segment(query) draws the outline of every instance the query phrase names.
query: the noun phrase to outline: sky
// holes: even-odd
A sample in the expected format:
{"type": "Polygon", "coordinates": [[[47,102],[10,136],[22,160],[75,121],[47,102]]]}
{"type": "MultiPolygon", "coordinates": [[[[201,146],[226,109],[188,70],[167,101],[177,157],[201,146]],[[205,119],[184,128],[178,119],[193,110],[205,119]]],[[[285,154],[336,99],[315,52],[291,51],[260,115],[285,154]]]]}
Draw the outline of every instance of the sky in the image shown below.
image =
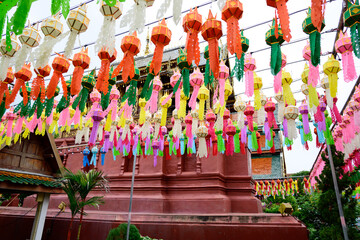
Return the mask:
{"type": "MultiPolygon", "coordinates": [[[[266,5],[266,0],[243,0],[243,15],[239,22],[240,28],[244,29],[244,34],[250,41],[249,52],[256,52],[252,55],[256,60],[256,70],[263,82],[263,93],[268,97],[274,97],[273,78],[269,69],[270,55],[270,49],[265,42],[265,34],[271,25],[271,21],[274,16],[274,9],[266,5]],[[256,27],[252,26],[266,22],[267,23],[256,27]]],[[[303,0],[299,1],[289,0],[287,4],[289,13],[297,12],[290,16],[290,27],[292,36],[291,40],[297,43],[282,46],[281,50],[287,57],[287,63],[303,60],[302,51],[309,36],[302,32],[301,24],[306,17],[306,11],[300,11],[310,6],[311,0],[303,0]]],[[[309,143],[310,150],[305,150],[301,144],[300,138],[295,140],[291,151],[284,150],[287,173],[294,173],[303,170],[310,170],[319,151],[315,146],[315,141],[309,143]]],[[[87,15],[91,20],[87,31],[80,34],[74,46],[80,46],[95,42],[103,22],[103,18],[96,0],[87,4],[87,15]]],[[[150,31],[161,18],[172,16],[172,0],[155,0],[153,6],[146,9],[146,23],[156,22],[148,27],[150,31]],[[164,2],[171,2],[170,7],[161,15],[158,9],[162,9],[164,2]]],[[[203,16],[203,22],[207,19],[209,8],[220,20],[221,14],[218,2],[209,0],[199,0],[193,1],[183,0],[182,11],[188,10],[196,6],[206,5],[198,8],[198,12],[203,16]]],[[[331,29],[337,28],[343,0],[336,0],[326,4],[324,32],[331,29]]],[[[300,90],[302,82],[300,80],[305,61],[286,66],[285,70],[290,72],[294,81],[290,86],[297,100],[303,100],[304,96],[300,90]]],[[[33,3],[29,15],[30,22],[35,22],[51,16],[50,7],[51,1],[45,0],[40,0],[33,3]]],[[[123,5],[123,15],[116,22],[116,33],[126,33],[116,37],[116,46],[118,53],[117,61],[121,61],[123,55],[120,49],[121,38],[127,35],[129,28],[127,22],[123,22],[124,27],[120,27],[121,20],[124,15],[135,3],[131,0],[127,0],[123,5]]],[[[172,38],[168,48],[180,47],[185,44],[186,36],[181,25],[182,19],[177,26],[171,18],[166,21],[168,26],[172,32],[172,38]]],[[[341,110],[356,81],[348,83],[343,82],[342,70],[339,74],[338,91],[338,108],[341,110]]],[[[321,34],[321,53],[332,52],[335,38],[335,32],[321,34]]],[[[94,50],[94,45],[89,45],[89,55],[91,59],[89,70],[100,66],[100,61],[94,50]]],[[[241,94],[244,101],[249,99],[243,94],[245,89],[244,82],[235,81],[234,88],[234,94],[241,94]]],[[[138,36],[142,43],[140,55],[144,52],[146,43],[147,27],[138,36]]],[[[54,48],[55,53],[63,51],[66,43],[66,39],[57,44],[54,48]]],[[[358,74],[360,71],[360,61],[354,55],[355,66],[358,74]]],[[[76,6],[85,1],[71,0],[70,7],[76,6]]],[[[322,55],[321,60],[320,71],[328,57],[322,55]]],[[[64,24],[64,32],[69,31],[65,21],[62,17],[61,20],[64,24]]],[[[226,23],[222,21],[223,34],[226,34],[226,23]]],[[[235,65],[233,56],[230,61],[231,68],[235,65]]],[[[221,43],[226,44],[226,37],[221,37],[221,43]]],[[[207,45],[207,42],[201,44],[201,50],[207,45]]],[[[71,67],[65,77],[74,71],[71,67]]],[[[199,33],[199,42],[204,41],[199,33]]],[[[154,50],[154,45],[150,44],[150,50],[154,50]]],[[[323,90],[318,87],[318,92],[322,94],[323,90]]]]}

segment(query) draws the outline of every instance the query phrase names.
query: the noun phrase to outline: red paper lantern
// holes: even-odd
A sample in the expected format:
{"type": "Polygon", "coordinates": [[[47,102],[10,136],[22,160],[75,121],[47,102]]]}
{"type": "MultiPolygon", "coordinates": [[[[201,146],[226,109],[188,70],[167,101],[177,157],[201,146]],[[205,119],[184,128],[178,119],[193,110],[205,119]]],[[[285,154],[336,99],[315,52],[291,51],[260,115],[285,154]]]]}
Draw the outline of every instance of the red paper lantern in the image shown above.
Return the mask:
{"type": "Polygon", "coordinates": [[[112,54],[110,54],[109,49],[103,47],[100,51],[99,50],[98,56],[101,60],[101,66],[99,70],[98,76],[96,84],[96,88],[99,92],[103,92],[105,95],[108,91],[108,81],[109,77],[110,65],[111,62],[115,61],[115,60],[117,56],[117,52],[114,48],[114,50],[112,54]]]}
{"type": "Polygon", "coordinates": [[[84,70],[88,68],[90,64],[90,58],[88,55],[88,48],[83,48],[80,52],[75,54],[72,61],[75,68],[73,74],[71,85],[70,87],[71,95],[76,95],[80,92],[81,88],[81,83],[84,72],[84,70]]]}
{"type": "Polygon", "coordinates": [[[58,55],[58,56],[54,58],[52,65],[54,72],[50,80],[50,82],[47,88],[47,90],[46,94],[48,99],[52,98],[54,95],[60,78],[62,84],[63,94],[67,100],[67,89],[65,80],[62,73],[66,73],[68,71],[70,64],[69,60],[64,57],[64,55],[58,55]]]}
{"type": "Polygon", "coordinates": [[[123,70],[122,74],[122,78],[125,84],[128,81],[129,77],[133,79],[135,73],[134,60],[134,56],[138,54],[139,53],[141,48],[141,44],[140,40],[137,36],[136,30],[132,35],[125,36],[122,40],[121,44],[121,48],[124,53],[124,57],[123,59],[115,69],[112,74],[112,78],[118,75],[121,69],[123,70]]]}
{"type": "Polygon", "coordinates": [[[7,104],[5,105],[9,106],[12,102],[14,102],[16,95],[19,91],[21,87],[22,88],[23,96],[23,104],[26,105],[28,101],[28,97],[25,83],[29,81],[31,79],[32,75],[32,73],[30,69],[31,65],[30,63],[26,63],[28,64],[24,64],[22,68],[16,74],[15,72],[16,81],[13,89],[11,94],[7,100],[7,104]]]}
{"type": "Polygon", "coordinates": [[[288,43],[292,37],[290,32],[290,26],[288,8],[287,10],[286,2],[289,0],[266,0],[268,6],[270,6],[275,8],[278,10],[279,20],[280,18],[280,23],[283,34],[283,37],[288,43]]]}
{"type": "Polygon", "coordinates": [[[41,92],[40,97],[41,102],[44,103],[45,99],[45,85],[44,78],[50,75],[51,69],[52,68],[48,65],[44,66],[46,67],[36,69],[34,70],[37,75],[37,77],[33,80],[32,84],[31,97],[34,101],[35,100],[38,98],[40,92],[41,92]]]}
{"type": "Polygon", "coordinates": [[[166,45],[168,45],[171,39],[171,31],[167,26],[164,18],[159,24],[159,25],[153,28],[152,31],[151,40],[155,45],[155,49],[152,61],[151,60],[150,71],[154,70],[154,75],[156,75],[160,72],[161,68],[163,54],[163,50],[166,45]]]}
{"type": "Polygon", "coordinates": [[[201,30],[203,38],[208,42],[209,46],[209,54],[210,68],[213,73],[215,78],[218,78],[219,72],[219,56],[218,43],[218,39],[223,35],[222,32],[221,21],[217,20],[216,19],[212,14],[211,10],[209,10],[209,14],[207,19],[202,26],[201,30]]]}
{"type": "Polygon", "coordinates": [[[222,20],[226,21],[227,25],[227,45],[228,51],[232,54],[236,53],[238,59],[240,59],[242,54],[242,44],[238,21],[242,16],[243,12],[243,8],[242,3],[238,0],[227,0],[225,5],[223,9],[222,10],[222,20]]]}
{"type": "Polygon", "coordinates": [[[14,75],[13,71],[11,67],[9,67],[7,72],[6,77],[3,81],[0,81],[0,104],[2,103],[4,96],[5,92],[7,95],[9,94],[8,85],[14,81],[14,75]]]}
{"type": "Polygon", "coordinates": [[[254,107],[249,104],[251,103],[248,103],[244,112],[244,113],[247,118],[248,124],[248,126],[250,130],[251,131],[255,130],[253,128],[253,121],[254,107]]]}
{"type": "Polygon", "coordinates": [[[202,16],[198,13],[197,8],[197,6],[194,10],[190,9],[190,12],[186,14],[184,18],[183,19],[183,28],[186,33],[187,33],[187,38],[186,42],[185,47],[187,54],[187,60],[189,65],[191,65],[192,61],[195,60],[195,63],[198,67],[200,60],[200,51],[198,35],[202,25],[202,16]]]}

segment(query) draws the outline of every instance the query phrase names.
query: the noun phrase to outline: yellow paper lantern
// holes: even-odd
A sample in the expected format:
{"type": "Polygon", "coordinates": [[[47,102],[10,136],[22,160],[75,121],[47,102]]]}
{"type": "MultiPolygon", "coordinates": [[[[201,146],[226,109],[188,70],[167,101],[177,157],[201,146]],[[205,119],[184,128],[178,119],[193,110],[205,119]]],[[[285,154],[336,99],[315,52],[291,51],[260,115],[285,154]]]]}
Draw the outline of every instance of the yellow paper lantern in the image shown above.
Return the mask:
{"type": "Polygon", "coordinates": [[[332,54],[328,59],[323,66],[323,70],[324,72],[328,77],[329,81],[329,85],[331,97],[336,97],[337,93],[337,85],[338,77],[337,73],[341,70],[339,61],[336,60],[332,54]]]}
{"type": "Polygon", "coordinates": [[[145,120],[146,110],[145,112],[145,107],[147,103],[148,102],[144,99],[146,98],[140,98],[139,101],[140,112],[139,123],[140,125],[144,124],[145,120]]]}
{"type": "Polygon", "coordinates": [[[296,103],[296,102],[293,95],[291,90],[290,85],[291,84],[293,80],[289,72],[286,72],[283,68],[282,75],[282,84],[283,90],[284,102],[288,104],[289,105],[295,105],[296,103]]]}
{"type": "Polygon", "coordinates": [[[190,98],[186,96],[183,90],[184,89],[181,89],[180,100],[180,106],[178,114],[180,118],[185,118],[186,112],[186,110],[187,100],[190,98]]]}
{"type": "Polygon", "coordinates": [[[259,77],[254,71],[254,100],[255,110],[259,110],[261,107],[261,101],[260,90],[262,87],[263,86],[261,77],[259,77]]]}
{"type": "Polygon", "coordinates": [[[209,91],[205,86],[204,84],[200,87],[199,92],[197,97],[200,101],[199,106],[199,120],[203,120],[204,118],[204,113],[205,99],[206,101],[209,97],[209,91]]]}
{"type": "MultiPolygon", "coordinates": [[[[161,122],[161,126],[166,126],[167,113],[168,109],[171,105],[172,104],[172,100],[170,97],[169,100],[163,105],[161,105],[162,113],[161,122]]],[[[161,97],[160,102],[162,103],[168,96],[168,94],[165,94],[165,95],[161,97]]]]}

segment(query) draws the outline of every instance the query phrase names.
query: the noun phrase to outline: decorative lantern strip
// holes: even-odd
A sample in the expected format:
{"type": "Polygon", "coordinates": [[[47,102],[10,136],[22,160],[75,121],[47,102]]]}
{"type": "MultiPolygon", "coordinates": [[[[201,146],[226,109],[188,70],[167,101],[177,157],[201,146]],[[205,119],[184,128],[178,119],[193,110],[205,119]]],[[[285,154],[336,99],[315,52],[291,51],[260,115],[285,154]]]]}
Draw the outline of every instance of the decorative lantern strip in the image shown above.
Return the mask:
{"type": "Polygon", "coordinates": [[[59,79],[61,79],[63,94],[66,100],[67,98],[67,89],[64,77],[63,78],[63,73],[65,73],[68,71],[70,64],[69,60],[64,57],[64,55],[59,55],[54,58],[52,65],[54,72],[50,80],[49,84],[47,88],[47,98],[49,99],[53,97],[54,96],[59,79]]]}
{"type": "MultiPolygon", "coordinates": [[[[186,33],[187,33],[187,37],[185,47],[187,55],[187,60],[189,65],[191,65],[194,60],[196,62],[195,63],[198,67],[200,60],[200,51],[198,35],[200,31],[202,24],[202,17],[198,12],[196,7],[194,10],[190,9],[190,12],[185,15],[183,19],[183,28],[186,33]]],[[[176,2],[178,1],[173,1],[176,2]]]]}
{"type": "Polygon", "coordinates": [[[239,25],[238,21],[242,16],[243,12],[243,8],[242,3],[238,0],[227,0],[225,5],[221,12],[222,12],[222,20],[224,20],[227,24],[227,45],[228,51],[232,54],[236,53],[236,58],[241,58],[242,54],[242,47],[241,36],[239,30],[239,25]]]}
{"type": "Polygon", "coordinates": [[[88,68],[90,64],[90,58],[88,55],[88,48],[83,48],[80,52],[75,54],[72,61],[75,68],[73,74],[73,76],[71,84],[71,95],[76,95],[80,92],[81,88],[81,83],[84,72],[84,70],[88,68]]]}
{"type": "Polygon", "coordinates": [[[244,75],[244,68],[245,54],[247,51],[249,47],[249,41],[243,34],[243,30],[241,30],[241,36],[242,52],[241,56],[237,56],[237,54],[235,60],[235,65],[231,73],[231,76],[235,76],[239,82],[240,81],[241,81],[244,75]]]}
{"type": "Polygon", "coordinates": [[[351,42],[351,38],[348,36],[346,32],[345,31],[345,35],[341,30],[340,32],[339,38],[336,42],[335,45],[336,51],[342,55],[342,64],[344,80],[345,82],[349,82],[354,80],[357,78],[352,51],[353,51],[353,47],[351,42]]]}
{"type": "Polygon", "coordinates": [[[282,29],[280,27],[275,20],[276,19],[273,19],[271,28],[267,31],[265,37],[266,42],[270,47],[271,45],[271,58],[270,63],[271,73],[275,76],[279,73],[282,67],[282,55],[280,45],[284,42],[282,29]]]}
{"type": "Polygon", "coordinates": [[[280,23],[282,27],[282,31],[284,35],[284,39],[288,42],[291,40],[292,36],[291,37],[290,22],[289,15],[286,3],[289,0],[266,0],[268,6],[269,6],[273,7],[277,9],[280,21],[280,23]]]}
{"type": "Polygon", "coordinates": [[[23,96],[24,105],[26,105],[28,101],[28,96],[25,83],[29,81],[30,81],[31,77],[32,77],[32,73],[30,69],[31,65],[29,62],[28,64],[24,64],[22,68],[17,72],[15,73],[16,81],[13,89],[12,90],[11,94],[6,100],[6,105],[8,106],[12,103],[14,102],[16,96],[20,89],[21,87],[23,94],[24,98],[23,96]]]}

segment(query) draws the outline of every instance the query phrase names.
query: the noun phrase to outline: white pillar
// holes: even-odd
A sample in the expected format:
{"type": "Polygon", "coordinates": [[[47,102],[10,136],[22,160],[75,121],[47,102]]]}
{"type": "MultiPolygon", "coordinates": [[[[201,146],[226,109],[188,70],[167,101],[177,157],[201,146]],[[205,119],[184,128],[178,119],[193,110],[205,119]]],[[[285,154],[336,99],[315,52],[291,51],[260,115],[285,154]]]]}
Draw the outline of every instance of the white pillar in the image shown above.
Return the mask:
{"type": "Polygon", "coordinates": [[[46,215],[49,203],[50,194],[48,193],[39,193],[37,194],[37,198],[36,200],[38,203],[36,214],[35,216],[31,234],[30,240],[41,240],[44,226],[46,218],[46,215]]]}

